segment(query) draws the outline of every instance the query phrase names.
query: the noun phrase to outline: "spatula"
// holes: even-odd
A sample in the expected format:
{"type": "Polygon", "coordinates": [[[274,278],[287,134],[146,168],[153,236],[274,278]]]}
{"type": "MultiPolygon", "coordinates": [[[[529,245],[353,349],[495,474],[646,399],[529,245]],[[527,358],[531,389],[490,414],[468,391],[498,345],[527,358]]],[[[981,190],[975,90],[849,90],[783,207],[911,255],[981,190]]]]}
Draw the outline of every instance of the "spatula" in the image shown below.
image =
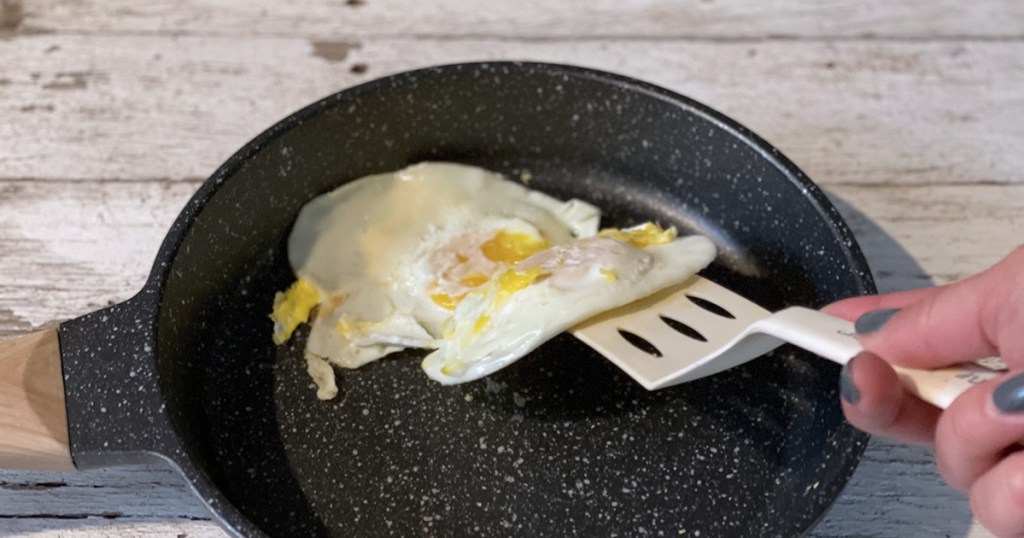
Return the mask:
{"type": "MultiPolygon", "coordinates": [[[[682,285],[601,315],[573,328],[571,332],[579,339],[603,355],[649,390],[664,388],[724,371],[763,355],[787,342],[798,346],[839,364],[844,364],[863,350],[854,336],[853,323],[805,307],[791,307],[772,313],[744,297],[703,277],[695,276],[682,285]]],[[[944,409],[967,388],[997,376],[1004,367],[998,359],[986,360],[938,370],[916,370],[897,367],[897,372],[904,385],[914,394],[940,408],[944,409]]]]}

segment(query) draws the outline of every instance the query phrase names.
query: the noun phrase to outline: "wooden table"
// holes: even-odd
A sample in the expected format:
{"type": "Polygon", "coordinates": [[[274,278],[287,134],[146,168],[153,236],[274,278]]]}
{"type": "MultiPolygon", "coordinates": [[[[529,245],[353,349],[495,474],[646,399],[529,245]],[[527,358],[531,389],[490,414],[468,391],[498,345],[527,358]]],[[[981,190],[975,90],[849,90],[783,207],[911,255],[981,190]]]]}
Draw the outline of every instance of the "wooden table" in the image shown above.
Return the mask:
{"type": "MultiPolygon", "coordinates": [[[[713,106],[752,128],[786,153],[829,193],[855,230],[883,292],[956,280],[993,263],[1024,239],[1024,3],[1016,0],[931,0],[846,2],[611,0],[543,1],[430,0],[403,2],[379,0],[246,1],[0,0],[0,335],[14,335],[122,300],[140,288],[165,230],[197,186],[238,147],[278,119],[326,94],[379,76],[416,67],[469,60],[522,59],[571,63],[616,71],[671,88],[713,106]]],[[[174,472],[158,467],[126,467],[78,473],[0,472],[0,536],[90,537],[155,536],[225,537],[174,472]]],[[[990,536],[972,518],[966,499],[942,485],[928,452],[875,438],[848,488],[812,537],[990,536]]]]}

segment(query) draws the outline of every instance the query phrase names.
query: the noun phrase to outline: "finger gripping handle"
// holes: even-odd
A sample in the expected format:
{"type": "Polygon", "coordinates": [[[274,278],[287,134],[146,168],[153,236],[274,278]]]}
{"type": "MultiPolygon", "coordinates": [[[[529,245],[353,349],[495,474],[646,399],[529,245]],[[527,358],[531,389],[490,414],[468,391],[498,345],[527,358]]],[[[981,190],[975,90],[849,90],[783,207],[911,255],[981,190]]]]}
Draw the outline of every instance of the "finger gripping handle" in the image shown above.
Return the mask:
{"type": "Polygon", "coordinates": [[[1002,372],[997,371],[974,364],[963,364],[959,366],[935,370],[918,370],[900,367],[894,367],[903,385],[911,392],[920,398],[942,409],[946,409],[958,396],[970,388],[976,385],[999,376],[1002,372]]]}
{"type": "MultiPolygon", "coordinates": [[[[762,321],[765,331],[823,357],[844,365],[863,350],[856,337],[853,323],[809,308],[791,307],[776,313],[772,317],[762,321]]],[[[971,387],[998,376],[1001,372],[974,364],[968,363],[957,366],[934,370],[919,370],[901,367],[894,367],[904,387],[920,398],[942,409],[946,409],[955,398],[971,387]]]]}

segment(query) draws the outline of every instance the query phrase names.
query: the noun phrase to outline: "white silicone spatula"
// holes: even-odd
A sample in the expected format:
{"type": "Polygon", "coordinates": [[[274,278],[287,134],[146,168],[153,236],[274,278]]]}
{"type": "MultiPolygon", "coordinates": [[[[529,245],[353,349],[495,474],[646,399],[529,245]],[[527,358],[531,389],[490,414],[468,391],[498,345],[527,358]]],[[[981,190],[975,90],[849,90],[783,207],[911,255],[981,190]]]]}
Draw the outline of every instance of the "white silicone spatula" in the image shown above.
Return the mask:
{"type": "MultiPolygon", "coordinates": [[[[854,336],[853,323],[808,308],[792,307],[773,313],[738,294],[705,278],[696,276],[683,285],[609,312],[575,327],[571,333],[602,354],[650,391],[705,377],[742,364],[789,342],[839,364],[844,364],[863,350],[854,336]]],[[[908,389],[923,399],[943,409],[970,386],[999,375],[1000,361],[995,359],[938,370],[919,370],[896,368],[901,380],[908,389]]]]}

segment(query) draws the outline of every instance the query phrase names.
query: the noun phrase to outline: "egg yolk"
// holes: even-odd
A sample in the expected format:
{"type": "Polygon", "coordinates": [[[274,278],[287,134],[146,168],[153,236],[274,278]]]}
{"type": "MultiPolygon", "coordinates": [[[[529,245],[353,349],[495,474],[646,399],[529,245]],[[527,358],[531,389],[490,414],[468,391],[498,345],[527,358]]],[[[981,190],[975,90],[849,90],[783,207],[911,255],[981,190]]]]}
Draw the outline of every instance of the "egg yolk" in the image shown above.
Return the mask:
{"type": "Polygon", "coordinates": [[[467,287],[477,287],[485,283],[489,280],[490,276],[480,273],[475,273],[460,279],[460,284],[467,287]]]}
{"type": "Polygon", "coordinates": [[[605,237],[622,241],[630,244],[638,248],[644,248],[653,245],[665,244],[670,243],[677,238],[677,231],[674,226],[664,229],[654,223],[648,222],[631,228],[621,229],[609,228],[600,231],[597,235],[601,237],[605,237]]]}
{"type": "MultiPolygon", "coordinates": [[[[550,244],[543,238],[528,234],[515,232],[502,231],[498,232],[490,239],[480,245],[480,251],[486,259],[508,266],[512,266],[536,253],[549,248],[550,244]]],[[[453,311],[466,295],[466,293],[456,295],[443,292],[437,292],[430,295],[432,301],[446,310],[453,311]]],[[[472,289],[480,286],[490,280],[490,275],[474,272],[459,279],[458,283],[465,288],[472,289]]],[[[460,254],[456,258],[459,265],[471,262],[469,258],[460,254]]]]}
{"type": "Polygon", "coordinates": [[[474,323],[473,332],[478,333],[482,331],[487,325],[490,321],[490,316],[484,315],[480,315],[474,323]]]}
{"type": "Polygon", "coordinates": [[[454,296],[442,292],[440,293],[435,293],[430,296],[434,303],[449,311],[453,311],[461,300],[465,297],[465,294],[454,296]]]}
{"type": "Polygon", "coordinates": [[[534,254],[551,247],[545,239],[522,233],[499,231],[493,238],[481,245],[481,250],[485,257],[492,261],[513,265],[534,254]]]}
{"type": "MultiPolygon", "coordinates": [[[[430,295],[434,303],[449,311],[453,311],[461,300],[465,297],[466,293],[456,295],[452,295],[442,292],[437,292],[430,295]]],[[[459,280],[459,284],[467,288],[474,288],[483,284],[489,280],[489,276],[481,273],[474,273],[464,277],[459,280]]],[[[459,256],[460,263],[466,263],[467,257],[459,256]]]]}
{"type": "Polygon", "coordinates": [[[285,291],[275,293],[273,311],[270,317],[275,322],[273,336],[273,341],[279,345],[290,339],[294,331],[299,325],[308,321],[311,312],[319,303],[319,294],[315,287],[309,282],[300,278],[285,291]]]}
{"type": "Polygon", "coordinates": [[[511,270],[506,271],[499,276],[497,280],[499,291],[504,294],[509,295],[523,289],[531,284],[541,276],[541,267],[535,267],[522,272],[511,270]]]}
{"type": "MultiPolygon", "coordinates": [[[[501,308],[511,295],[527,287],[541,278],[542,272],[540,267],[535,267],[524,271],[508,270],[499,275],[495,283],[498,292],[494,303],[490,305],[489,309],[492,312],[501,308]]],[[[490,321],[491,317],[487,314],[483,314],[476,319],[474,323],[473,332],[478,333],[482,331],[490,321]]]]}

